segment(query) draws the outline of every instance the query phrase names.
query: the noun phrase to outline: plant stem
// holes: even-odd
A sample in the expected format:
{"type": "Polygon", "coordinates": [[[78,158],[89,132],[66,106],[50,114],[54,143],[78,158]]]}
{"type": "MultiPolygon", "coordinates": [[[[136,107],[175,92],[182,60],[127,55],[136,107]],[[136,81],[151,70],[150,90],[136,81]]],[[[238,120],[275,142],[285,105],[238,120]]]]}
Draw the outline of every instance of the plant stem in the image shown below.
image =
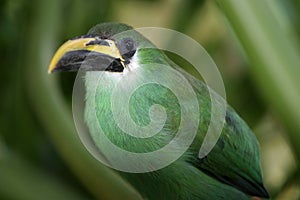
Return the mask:
{"type": "Polygon", "coordinates": [[[0,193],[2,198],[4,194],[4,198],[19,200],[41,200],[39,199],[48,200],[63,200],[70,199],[74,200],[87,199],[79,195],[75,190],[70,188],[65,184],[64,184],[57,179],[46,174],[11,152],[6,151],[4,156],[0,156],[0,193]]]}
{"type": "Polygon", "coordinates": [[[300,157],[300,114],[299,110],[300,94],[299,85],[300,87],[300,52],[297,44],[283,26],[277,20],[279,16],[271,9],[270,3],[275,4],[279,2],[275,1],[247,0],[241,1],[237,0],[216,0],[220,6],[227,19],[237,37],[247,56],[251,65],[250,70],[262,94],[275,110],[285,125],[289,133],[289,138],[299,163],[300,157]]]}

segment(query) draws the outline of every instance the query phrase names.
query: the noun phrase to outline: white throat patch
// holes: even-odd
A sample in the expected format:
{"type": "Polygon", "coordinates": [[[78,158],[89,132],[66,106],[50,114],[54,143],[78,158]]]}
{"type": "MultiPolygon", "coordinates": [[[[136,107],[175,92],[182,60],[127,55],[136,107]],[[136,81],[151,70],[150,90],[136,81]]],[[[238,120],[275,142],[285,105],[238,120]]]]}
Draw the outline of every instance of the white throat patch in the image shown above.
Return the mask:
{"type": "Polygon", "coordinates": [[[133,72],[136,73],[139,67],[139,60],[136,52],[132,58],[130,59],[130,63],[126,65],[126,66],[123,71],[124,72],[113,72],[105,71],[103,72],[105,76],[115,80],[116,81],[117,81],[123,77],[126,76],[130,75],[132,71],[133,72]]]}

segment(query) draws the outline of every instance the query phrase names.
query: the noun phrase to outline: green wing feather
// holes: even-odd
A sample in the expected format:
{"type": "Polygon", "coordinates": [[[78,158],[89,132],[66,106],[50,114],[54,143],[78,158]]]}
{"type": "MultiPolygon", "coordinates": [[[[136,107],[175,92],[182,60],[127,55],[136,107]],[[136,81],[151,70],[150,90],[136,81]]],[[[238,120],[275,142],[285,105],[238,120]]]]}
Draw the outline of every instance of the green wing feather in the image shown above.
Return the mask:
{"type": "MultiPolygon", "coordinates": [[[[258,141],[247,125],[230,106],[227,106],[224,128],[216,145],[208,155],[202,159],[198,157],[191,162],[199,169],[221,181],[237,188],[249,195],[254,196],[258,196],[268,198],[269,196],[263,185],[260,164],[260,158],[258,141]]],[[[210,121],[210,97],[206,85],[185,72],[177,68],[190,81],[198,95],[200,110],[201,123],[199,132],[193,148],[192,149],[195,156],[194,158],[199,154],[199,147],[202,143],[210,121]]]]}

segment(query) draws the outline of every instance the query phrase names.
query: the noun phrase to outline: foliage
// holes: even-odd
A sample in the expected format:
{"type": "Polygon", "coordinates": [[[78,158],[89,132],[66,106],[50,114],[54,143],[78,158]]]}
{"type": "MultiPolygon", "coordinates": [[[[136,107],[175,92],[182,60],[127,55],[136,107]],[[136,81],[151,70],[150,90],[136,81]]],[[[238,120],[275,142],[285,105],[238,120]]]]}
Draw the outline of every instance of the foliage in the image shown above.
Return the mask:
{"type": "MultiPolygon", "coordinates": [[[[298,103],[300,99],[299,80],[300,64],[299,35],[300,37],[299,14],[299,0],[278,1],[244,0],[201,1],[189,0],[182,1],[134,0],[88,0],[84,1],[78,0],[51,1],[41,0],[5,0],[0,2],[0,53],[1,57],[0,78],[1,101],[0,108],[0,199],[140,199],[138,193],[115,173],[98,162],[85,150],[76,133],[71,114],[71,91],[75,74],[48,76],[47,71],[48,63],[56,48],[67,39],[84,33],[95,24],[106,21],[118,21],[127,23],[136,27],[151,26],[162,26],[184,32],[200,42],[209,52],[219,67],[225,83],[229,103],[234,107],[256,132],[262,146],[263,168],[267,185],[275,199],[296,199],[300,197],[299,175],[300,141],[300,115],[298,103]]],[[[185,64],[184,61],[177,58],[177,62],[185,64]]]]}

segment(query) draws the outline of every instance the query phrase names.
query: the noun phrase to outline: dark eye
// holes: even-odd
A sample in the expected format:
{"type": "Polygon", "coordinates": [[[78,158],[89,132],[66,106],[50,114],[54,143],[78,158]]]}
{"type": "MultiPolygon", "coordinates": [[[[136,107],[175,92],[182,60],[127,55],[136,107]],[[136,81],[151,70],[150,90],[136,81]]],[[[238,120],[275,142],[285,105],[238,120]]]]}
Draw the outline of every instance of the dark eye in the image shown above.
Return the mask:
{"type": "Polygon", "coordinates": [[[133,50],[134,46],[134,42],[131,38],[128,38],[124,39],[124,41],[126,50],[130,51],[133,50]]]}
{"type": "Polygon", "coordinates": [[[121,43],[122,43],[121,46],[121,53],[124,59],[126,59],[130,58],[135,54],[136,50],[136,45],[133,39],[131,38],[124,38],[121,43]]]}

